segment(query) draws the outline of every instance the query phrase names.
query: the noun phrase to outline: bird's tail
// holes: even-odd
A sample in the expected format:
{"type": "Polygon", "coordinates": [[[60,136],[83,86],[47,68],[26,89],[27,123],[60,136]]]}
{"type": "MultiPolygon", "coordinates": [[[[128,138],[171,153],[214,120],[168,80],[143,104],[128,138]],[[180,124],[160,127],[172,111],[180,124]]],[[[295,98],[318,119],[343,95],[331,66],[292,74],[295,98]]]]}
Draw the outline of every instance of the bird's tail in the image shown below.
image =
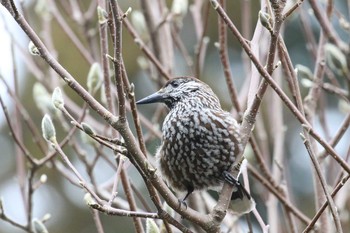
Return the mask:
{"type": "Polygon", "coordinates": [[[255,202],[251,196],[241,183],[236,179],[229,173],[228,172],[224,172],[224,177],[226,181],[232,185],[233,185],[234,189],[231,198],[230,209],[233,213],[238,214],[245,214],[251,212],[255,207],[255,202]]]}

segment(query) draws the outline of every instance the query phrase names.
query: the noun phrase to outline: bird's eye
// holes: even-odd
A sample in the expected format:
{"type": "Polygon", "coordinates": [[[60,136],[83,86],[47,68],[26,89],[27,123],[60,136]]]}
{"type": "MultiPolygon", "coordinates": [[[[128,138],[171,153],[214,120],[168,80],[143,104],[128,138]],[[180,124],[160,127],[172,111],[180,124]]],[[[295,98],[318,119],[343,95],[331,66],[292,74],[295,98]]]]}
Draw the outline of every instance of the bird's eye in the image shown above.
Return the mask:
{"type": "Polygon", "coordinates": [[[178,82],[174,82],[170,85],[172,85],[172,87],[176,88],[177,86],[178,88],[179,84],[178,82]]]}

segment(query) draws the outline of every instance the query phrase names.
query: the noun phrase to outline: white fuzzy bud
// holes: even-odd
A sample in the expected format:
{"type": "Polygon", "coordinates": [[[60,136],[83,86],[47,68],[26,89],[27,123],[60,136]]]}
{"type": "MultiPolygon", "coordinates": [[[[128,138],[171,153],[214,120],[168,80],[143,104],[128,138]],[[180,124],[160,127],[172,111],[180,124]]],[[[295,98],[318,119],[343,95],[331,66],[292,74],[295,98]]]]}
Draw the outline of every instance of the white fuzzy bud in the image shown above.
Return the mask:
{"type": "Polygon", "coordinates": [[[88,124],[84,122],[81,124],[81,125],[85,133],[92,136],[95,135],[96,135],[96,134],[92,127],[88,124]]]}
{"type": "Polygon", "coordinates": [[[347,61],[345,56],[341,50],[336,46],[332,44],[328,43],[327,43],[324,48],[325,48],[325,54],[327,65],[335,72],[340,75],[344,75],[348,73],[347,61]]]}
{"type": "Polygon", "coordinates": [[[267,13],[260,10],[258,14],[259,18],[260,21],[263,26],[270,31],[272,30],[272,27],[270,23],[271,16],[267,13]]]}
{"type": "Polygon", "coordinates": [[[34,84],[33,89],[33,97],[36,104],[39,109],[44,113],[49,112],[53,112],[51,113],[58,111],[53,107],[51,95],[49,93],[46,89],[41,83],[38,82],[34,84]]]}
{"type": "Polygon", "coordinates": [[[53,104],[55,108],[60,109],[62,109],[64,106],[64,101],[61,90],[59,87],[56,87],[53,92],[52,97],[52,104],[53,104]]]}
{"type": "Polygon", "coordinates": [[[175,15],[182,18],[187,14],[188,8],[188,0],[173,0],[173,3],[171,8],[171,12],[175,15]]]}
{"type": "Polygon", "coordinates": [[[91,205],[97,204],[96,203],[94,199],[93,199],[90,193],[86,193],[84,196],[84,200],[86,204],[90,206],[91,205]]]}
{"type": "Polygon", "coordinates": [[[32,223],[33,227],[34,233],[48,233],[48,231],[44,224],[42,223],[43,222],[37,219],[33,219],[32,223]]]}
{"type": "Polygon", "coordinates": [[[38,48],[36,47],[32,41],[30,41],[28,45],[28,49],[31,55],[38,56],[40,56],[40,52],[38,48]]]}
{"type": "Polygon", "coordinates": [[[34,9],[36,13],[42,17],[44,19],[49,20],[51,17],[51,13],[49,8],[50,6],[49,1],[45,0],[39,0],[35,2],[37,3],[36,4],[34,9]]]}
{"type": "Polygon", "coordinates": [[[310,69],[307,67],[300,64],[297,64],[296,67],[296,71],[298,76],[301,80],[304,79],[313,80],[313,75],[310,69]]]}
{"type": "Polygon", "coordinates": [[[46,174],[42,174],[40,177],[40,183],[44,184],[45,183],[47,182],[47,175],[46,174]]]}
{"type": "Polygon", "coordinates": [[[43,222],[45,222],[49,220],[50,218],[51,220],[51,214],[47,213],[43,216],[42,221],[43,222]]]}
{"type": "Polygon", "coordinates": [[[160,233],[159,227],[157,225],[153,219],[147,218],[146,221],[146,233],[160,233]]]}
{"type": "Polygon", "coordinates": [[[42,129],[43,137],[48,141],[52,143],[55,143],[56,141],[56,133],[55,128],[49,115],[47,114],[46,113],[42,120],[42,125],[41,123],[42,129]]]}
{"type": "Polygon", "coordinates": [[[102,7],[98,6],[97,9],[98,20],[99,24],[103,24],[107,22],[108,20],[108,15],[106,11],[102,7]]]}
{"type": "Polygon", "coordinates": [[[135,29],[139,34],[141,38],[145,38],[148,33],[148,30],[146,24],[145,18],[142,12],[137,10],[134,10],[131,15],[131,21],[135,29]]]}
{"type": "Polygon", "coordinates": [[[163,204],[163,208],[170,216],[175,217],[175,213],[174,209],[169,206],[165,201],[163,204]]]}
{"type": "Polygon", "coordinates": [[[102,79],[102,73],[101,66],[97,63],[93,63],[91,67],[90,68],[87,79],[87,85],[89,93],[93,94],[98,90],[101,85],[102,79]]]}

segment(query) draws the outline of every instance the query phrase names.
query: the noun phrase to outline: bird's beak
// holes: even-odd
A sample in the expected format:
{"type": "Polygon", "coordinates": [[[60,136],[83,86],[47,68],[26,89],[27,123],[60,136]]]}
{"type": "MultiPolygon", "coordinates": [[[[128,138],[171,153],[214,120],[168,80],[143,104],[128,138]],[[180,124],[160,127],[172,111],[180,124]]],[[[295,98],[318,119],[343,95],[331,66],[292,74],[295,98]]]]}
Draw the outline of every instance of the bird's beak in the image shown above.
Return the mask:
{"type": "Polygon", "coordinates": [[[136,102],[136,104],[146,104],[160,102],[164,102],[165,97],[163,93],[160,91],[157,92],[152,94],[136,102]]]}

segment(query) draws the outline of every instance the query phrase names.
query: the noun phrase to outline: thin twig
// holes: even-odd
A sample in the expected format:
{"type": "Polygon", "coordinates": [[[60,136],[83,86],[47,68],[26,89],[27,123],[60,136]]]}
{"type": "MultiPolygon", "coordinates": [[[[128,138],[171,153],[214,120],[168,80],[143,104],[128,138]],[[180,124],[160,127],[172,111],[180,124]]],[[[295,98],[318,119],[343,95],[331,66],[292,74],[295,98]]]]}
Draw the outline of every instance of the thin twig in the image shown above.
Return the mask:
{"type": "Polygon", "coordinates": [[[322,173],[321,168],[314,153],[308,137],[305,137],[305,135],[302,135],[304,142],[304,143],[309,154],[314,167],[321,184],[321,186],[324,192],[332,214],[337,232],[342,233],[342,229],[338,212],[334,202],[329,192],[327,183],[323,174],[322,173]]]}
{"type": "MultiPolygon", "coordinates": [[[[225,23],[221,18],[218,18],[218,24],[219,31],[218,29],[219,37],[219,51],[221,63],[223,67],[226,83],[227,87],[228,87],[231,100],[232,103],[236,109],[239,114],[242,113],[238,99],[238,95],[233,80],[232,73],[229,60],[227,42],[227,31],[225,23]]],[[[221,4],[224,10],[225,10],[226,2],[225,0],[220,0],[220,4],[221,4]]]]}
{"type": "Polygon", "coordinates": [[[273,194],[277,197],[282,204],[302,222],[308,225],[311,220],[306,216],[284,197],[280,192],[270,185],[268,181],[263,177],[260,175],[258,171],[248,164],[248,167],[249,171],[252,175],[255,178],[260,182],[273,194]]]}
{"type": "Polygon", "coordinates": [[[322,13],[321,8],[320,10],[319,2],[314,0],[309,0],[310,5],[313,10],[315,16],[317,20],[328,39],[332,42],[343,51],[346,53],[349,51],[349,46],[341,40],[332,26],[329,20],[326,16],[326,14],[322,13]]]}
{"type": "MultiPolygon", "coordinates": [[[[328,205],[328,201],[324,203],[323,204],[319,210],[317,212],[311,221],[304,230],[303,233],[306,233],[311,231],[314,227],[319,218],[327,207],[328,205]]],[[[341,182],[339,182],[331,194],[331,197],[334,198],[338,192],[346,183],[350,177],[350,175],[348,175],[342,179],[341,182]]]]}
{"type": "Polygon", "coordinates": [[[100,212],[96,210],[93,210],[92,212],[93,217],[96,227],[97,233],[103,233],[106,231],[104,231],[102,223],[100,217],[100,212]]]}
{"type": "MultiPolygon", "coordinates": [[[[262,76],[269,84],[295,116],[303,125],[308,126],[309,134],[318,141],[325,149],[341,166],[345,170],[350,174],[350,167],[335,151],[310,125],[308,121],[305,118],[295,106],[289,98],[277,84],[270,75],[260,63],[256,57],[252,53],[249,46],[239,32],[227,15],[219,5],[215,3],[216,9],[219,14],[225,21],[229,28],[238,39],[244,49],[262,76]]],[[[245,115],[245,124],[243,128],[249,131],[255,123],[251,120],[255,114],[254,112],[258,110],[255,107],[260,105],[261,101],[260,97],[255,98],[255,103],[253,102],[250,106],[248,110],[245,115]]],[[[212,2],[216,2],[215,0],[211,0],[212,2]]]]}
{"type": "Polygon", "coordinates": [[[59,12],[55,4],[55,1],[50,1],[50,3],[49,3],[52,10],[52,12],[58,23],[61,27],[63,30],[75,45],[78,49],[78,50],[86,60],[88,62],[91,64],[92,64],[94,60],[91,56],[91,55],[78,38],[65,20],[64,18],[59,12]]]}
{"type": "Polygon", "coordinates": [[[97,203],[89,203],[89,206],[94,209],[98,210],[108,215],[115,215],[129,217],[152,218],[156,218],[156,219],[160,218],[158,214],[156,213],[145,213],[134,211],[128,211],[120,209],[118,209],[108,206],[103,206],[97,203]]]}
{"type": "Polygon", "coordinates": [[[36,166],[38,162],[37,161],[26,147],[17,135],[13,128],[10,115],[9,116],[8,110],[1,96],[0,97],[0,104],[4,113],[6,120],[12,136],[15,142],[19,147],[24,155],[28,160],[31,164],[32,166],[36,166]]]}

